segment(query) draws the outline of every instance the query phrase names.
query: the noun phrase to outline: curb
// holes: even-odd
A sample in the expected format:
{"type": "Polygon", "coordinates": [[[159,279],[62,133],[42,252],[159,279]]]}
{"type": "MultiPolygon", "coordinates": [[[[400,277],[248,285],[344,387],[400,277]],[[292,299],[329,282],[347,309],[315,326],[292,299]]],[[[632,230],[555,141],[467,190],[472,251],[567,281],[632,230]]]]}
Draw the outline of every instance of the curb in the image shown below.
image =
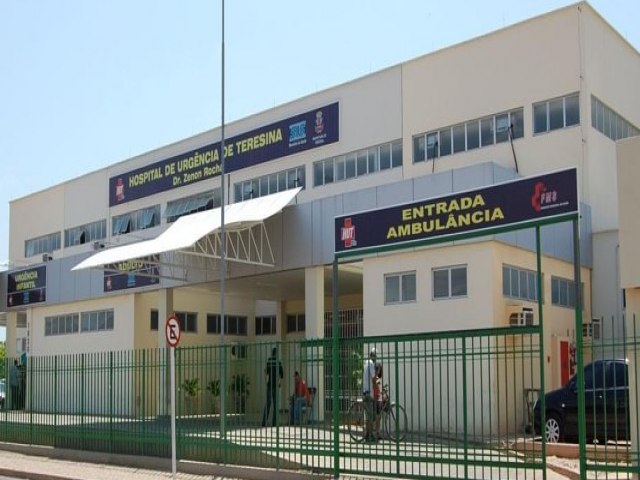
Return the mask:
{"type": "MultiPolygon", "coordinates": [[[[171,473],[171,460],[162,458],[130,455],[112,454],[38,446],[33,446],[0,442],[0,450],[26,455],[44,457],[56,460],[74,462],[81,462],[93,464],[97,467],[107,465],[171,473]]],[[[247,466],[224,465],[183,460],[178,460],[177,465],[177,473],[207,476],[240,478],[248,480],[294,480],[299,479],[318,480],[331,478],[330,476],[301,471],[264,469],[247,466]]],[[[0,467],[0,475],[37,480],[87,480],[83,477],[75,477],[71,472],[68,476],[31,472],[10,468],[0,467]]]]}

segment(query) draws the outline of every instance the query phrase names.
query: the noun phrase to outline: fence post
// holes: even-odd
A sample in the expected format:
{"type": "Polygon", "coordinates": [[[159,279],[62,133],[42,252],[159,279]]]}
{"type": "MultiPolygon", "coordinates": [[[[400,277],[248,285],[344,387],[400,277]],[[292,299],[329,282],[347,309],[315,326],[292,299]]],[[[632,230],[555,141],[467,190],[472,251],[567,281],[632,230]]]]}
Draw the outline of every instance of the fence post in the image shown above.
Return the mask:
{"type": "Polygon", "coordinates": [[[579,237],[579,228],[578,219],[573,219],[573,229],[574,270],[575,308],[576,347],[577,353],[577,372],[578,394],[578,427],[579,441],[580,471],[581,479],[586,479],[586,431],[585,386],[584,371],[583,348],[582,325],[583,324],[582,313],[581,274],[579,237]]]}
{"type": "Polygon", "coordinates": [[[114,353],[112,350],[109,354],[109,451],[113,453],[113,417],[114,413],[113,408],[114,404],[113,393],[113,387],[114,383],[113,379],[114,371],[114,364],[113,357],[114,353]]]}
{"type": "Polygon", "coordinates": [[[333,272],[332,305],[333,314],[332,323],[332,362],[334,375],[332,375],[333,403],[333,446],[334,450],[333,454],[334,466],[333,470],[335,479],[338,479],[340,475],[340,454],[339,443],[340,439],[339,424],[339,409],[339,376],[335,373],[339,371],[339,335],[338,300],[338,260],[334,255],[332,274],[333,272]]]}
{"type": "Polygon", "coordinates": [[[467,337],[463,336],[462,338],[462,388],[463,410],[463,434],[464,464],[464,478],[469,478],[468,471],[469,450],[468,431],[467,390],[467,375],[466,342],[467,337]]]}
{"type": "Polygon", "coordinates": [[[53,390],[54,396],[54,412],[53,410],[54,418],[54,447],[58,445],[57,439],[58,423],[58,354],[54,358],[54,376],[53,374],[54,381],[54,386],[53,390]]]}

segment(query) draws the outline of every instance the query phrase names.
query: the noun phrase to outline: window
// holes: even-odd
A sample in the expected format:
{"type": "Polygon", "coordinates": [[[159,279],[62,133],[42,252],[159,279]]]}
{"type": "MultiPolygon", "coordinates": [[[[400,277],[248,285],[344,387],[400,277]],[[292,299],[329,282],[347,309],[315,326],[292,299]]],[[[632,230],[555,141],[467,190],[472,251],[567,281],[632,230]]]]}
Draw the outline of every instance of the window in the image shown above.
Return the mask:
{"type": "Polygon", "coordinates": [[[276,316],[257,316],[255,319],[255,335],[272,335],[276,334],[276,316]]]}
{"type": "Polygon", "coordinates": [[[106,310],[83,312],[81,314],[81,331],[84,332],[105,331],[114,329],[114,311],[110,309],[106,310]]]}
{"type": "MultiPolygon", "coordinates": [[[[225,315],[225,334],[232,335],[238,335],[247,336],[247,316],[225,315]]],[[[221,334],[221,316],[218,314],[207,314],[207,333],[212,334],[221,334]]]]}
{"type": "Polygon", "coordinates": [[[601,361],[597,361],[585,367],[584,372],[585,390],[603,389],[605,384],[605,371],[606,364],[601,361]]]}
{"type": "Polygon", "coordinates": [[[325,185],[336,182],[359,177],[380,171],[400,167],[402,164],[402,142],[400,140],[393,142],[371,147],[331,158],[318,161],[313,164],[313,169],[314,187],[325,185]]]}
{"type": "Polygon", "coordinates": [[[300,332],[304,332],[306,328],[306,321],[305,314],[291,314],[287,316],[287,333],[300,332]]]}
{"type": "Polygon", "coordinates": [[[591,95],[591,111],[592,127],[604,134],[611,139],[615,141],[624,138],[640,135],[640,130],[607,106],[603,104],[600,100],[591,95]]]}
{"type": "Polygon", "coordinates": [[[157,331],[159,327],[158,328],[159,322],[159,314],[158,310],[154,309],[150,309],[150,330],[155,331],[157,331]]]}
{"type": "Polygon", "coordinates": [[[101,220],[99,221],[76,227],[65,230],[64,237],[64,246],[67,247],[78,245],[106,238],[106,220],[101,220]]]}
{"type": "Polygon", "coordinates": [[[453,267],[438,268],[433,270],[433,299],[443,299],[459,297],[463,297],[467,295],[467,266],[455,266],[453,267]]]}
{"type": "Polygon", "coordinates": [[[537,273],[532,271],[506,265],[503,265],[503,295],[507,297],[520,299],[530,301],[538,301],[537,288],[537,273]]]}
{"type": "Polygon", "coordinates": [[[176,312],[176,316],[180,324],[181,332],[197,333],[197,313],[191,312],[176,312]]]}
{"type": "Polygon", "coordinates": [[[46,235],[25,241],[25,257],[29,257],[40,254],[52,252],[61,248],[61,232],[57,232],[46,235]]]}
{"type": "Polygon", "coordinates": [[[448,155],[471,150],[496,144],[519,138],[524,137],[523,118],[523,108],[489,116],[485,118],[471,120],[457,125],[418,135],[413,140],[413,162],[425,161],[448,155]]]}
{"type": "Polygon", "coordinates": [[[579,96],[577,93],[571,95],[538,103],[533,105],[533,113],[534,133],[543,133],[558,129],[564,128],[579,124],[579,96]]]}
{"type": "Polygon", "coordinates": [[[72,314],[60,315],[55,316],[45,317],[45,336],[51,336],[78,333],[79,329],[79,317],[77,313],[72,314]]]}
{"type": "Polygon", "coordinates": [[[385,285],[385,305],[392,304],[415,302],[416,300],[416,274],[414,270],[413,272],[408,272],[385,275],[384,279],[385,285]]]}
{"type": "Polygon", "coordinates": [[[474,149],[479,148],[480,144],[480,139],[479,132],[480,134],[479,121],[477,120],[473,121],[467,122],[466,127],[467,132],[466,136],[467,146],[467,150],[471,150],[474,149]]]}
{"type": "Polygon", "coordinates": [[[157,205],[112,217],[112,233],[114,236],[154,227],[160,224],[160,205],[157,205]]]}
{"type": "Polygon", "coordinates": [[[212,191],[168,202],[164,215],[169,223],[175,222],[179,218],[184,215],[212,209],[221,206],[221,196],[220,189],[216,189],[212,191]]]}
{"type": "MultiPolygon", "coordinates": [[[[552,299],[552,305],[561,306],[571,308],[575,308],[576,304],[574,282],[573,280],[556,277],[551,277],[552,299]]],[[[581,295],[584,299],[584,284],[581,284],[581,295]]],[[[584,308],[584,300],[581,303],[582,308],[584,308]]]]}
{"type": "MultiPolygon", "coordinates": [[[[301,166],[266,175],[234,184],[234,197],[236,202],[257,198],[271,194],[299,187],[305,188],[306,183],[305,176],[305,166],[301,166]]],[[[316,175],[324,176],[323,165],[318,169],[314,169],[314,182],[316,175]]]]}

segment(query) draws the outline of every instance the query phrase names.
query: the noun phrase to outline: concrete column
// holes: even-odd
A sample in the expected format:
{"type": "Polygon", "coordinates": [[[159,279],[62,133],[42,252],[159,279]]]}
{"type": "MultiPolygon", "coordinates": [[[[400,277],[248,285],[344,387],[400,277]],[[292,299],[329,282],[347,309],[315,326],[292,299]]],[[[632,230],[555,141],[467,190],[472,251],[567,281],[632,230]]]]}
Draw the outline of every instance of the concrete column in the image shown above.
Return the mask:
{"type": "Polygon", "coordinates": [[[324,267],[311,267],[305,269],[305,307],[306,329],[306,338],[311,339],[320,338],[324,338],[324,267]]]}
{"type": "MultiPolygon", "coordinates": [[[[305,335],[307,339],[319,339],[324,338],[324,315],[325,307],[324,302],[325,298],[324,285],[324,267],[311,267],[305,269],[305,335]]],[[[324,364],[327,353],[321,345],[310,345],[304,353],[307,359],[306,381],[308,386],[316,388],[316,392],[311,417],[312,421],[324,421],[324,409],[325,381],[324,364]]]]}
{"type": "Polygon", "coordinates": [[[6,337],[6,357],[15,357],[16,355],[17,326],[17,311],[9,311],[7,314],[6,337]]]}

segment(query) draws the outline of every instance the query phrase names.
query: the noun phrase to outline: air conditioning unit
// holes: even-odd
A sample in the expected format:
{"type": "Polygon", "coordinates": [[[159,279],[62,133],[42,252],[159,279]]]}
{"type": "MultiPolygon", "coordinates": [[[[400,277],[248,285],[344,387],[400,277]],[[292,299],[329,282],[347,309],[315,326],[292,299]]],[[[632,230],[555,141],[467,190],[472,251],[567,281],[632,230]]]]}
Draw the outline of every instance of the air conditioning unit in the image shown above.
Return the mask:
{"type": "Polygon", "coordinates": [[[534,323],[534,318],[533,309],[528,307],[523,307],[518,311],[514,312],[509,315],[509,326],[532,326],[534,323]]]}
{"type": "Polygon", "coordinates": [[[594,318],[589,322],[583,323],[582,330],[583,338],[589,340],[599,340],[601,333],[601,326],[599,318],[594,318]]]}
{"type": "Polygon", "coordinates": [[[42,262],[47,262],[53,260],[53,258],[51,254],[49,253],[44,253],[42,256],[42,262]]]}
{"type": "Polygon", "coordinates": [[[95,241],[94,243],[93,241],[93,250],[99,250],[105,248],[105,244],[99,241],[95,241]]]}

